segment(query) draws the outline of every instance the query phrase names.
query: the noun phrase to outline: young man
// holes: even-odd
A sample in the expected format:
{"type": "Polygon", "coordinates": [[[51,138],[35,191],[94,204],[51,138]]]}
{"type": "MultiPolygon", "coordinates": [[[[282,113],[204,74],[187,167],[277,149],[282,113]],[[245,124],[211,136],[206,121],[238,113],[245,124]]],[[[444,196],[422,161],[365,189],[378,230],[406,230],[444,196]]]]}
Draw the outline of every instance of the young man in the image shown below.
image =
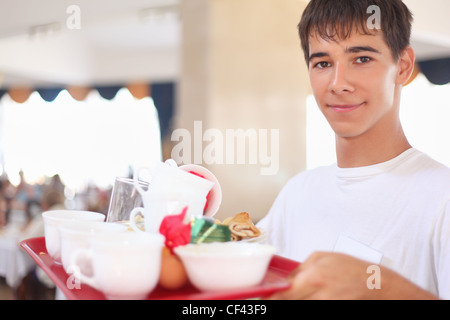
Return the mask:
{"type": "Polygon", "coordinates": [[[311,0],[304,12],[298,29],[309,70],[310,81],[317,104],[335,133],[337,164],[301,173],[289,181],[280,193],[267,216],[258,225],[268,231],[269,242],[278,248],[278,254],[303,262],[301,270],[293,280],[292,289],[280,297],[300,298],[325,296],[331,298],[368,297],[393,297],[387,293],[402,297],[400,289],[417,297],[430,297],[429,293],[442,298],[450,298],[450,169],[433,160],[423,153],[411,147],[403,131],[399,118],[399,107],[402,87],[409,79],[413,71],[415,59],[413,49],[409,46],[412,16],[401,0],[311,0]],[[371,265],[381,265],[381,278],[377,279],[376,269],[370,269],[371,265]],[[319,253],[312,254],[317,251],[344,253],[363,260],[352,259],[348,255],[319,253]],[[365,281],[375,281],[375,288],[365,281]],[[329,289],[326,294],[318,291],[325,288],[329,289]],[[372,15],[378,9],[379,16],[372,15]]]}

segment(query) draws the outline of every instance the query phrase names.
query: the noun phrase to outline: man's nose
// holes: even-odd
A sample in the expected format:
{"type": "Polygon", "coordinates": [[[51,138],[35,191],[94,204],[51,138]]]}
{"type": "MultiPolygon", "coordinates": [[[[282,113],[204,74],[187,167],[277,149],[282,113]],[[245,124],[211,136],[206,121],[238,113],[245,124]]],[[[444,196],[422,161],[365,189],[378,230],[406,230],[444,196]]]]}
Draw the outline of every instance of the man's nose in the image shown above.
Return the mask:
{"type": "Polygon", "coordinates": [[[330,80],[330,85],[329,90],[334,93],[337,94],[349,93],[354,91],[354,88],[350,81],[351,76],[347,67],[345,64],[336,64],[333,70],[332,77],[330,80]]]}

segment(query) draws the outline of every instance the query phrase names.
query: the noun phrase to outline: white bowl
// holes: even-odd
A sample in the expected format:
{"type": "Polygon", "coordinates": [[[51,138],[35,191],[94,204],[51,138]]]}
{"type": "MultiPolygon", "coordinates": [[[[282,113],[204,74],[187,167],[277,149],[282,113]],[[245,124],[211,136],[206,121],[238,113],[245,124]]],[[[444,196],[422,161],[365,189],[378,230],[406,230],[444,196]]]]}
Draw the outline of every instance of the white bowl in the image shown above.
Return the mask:
{"type": "Polygon", "coordinates": [[[117,223],[113,223],[94,221],[77,221],[69,224],[64,224],[58,227],[60,235],[61,247],[61,259],[63,267],[66,272],[69,272],[70,258],[73,252],[82,248],[89,248],[89,242],[92,237],[100,233],[119,233],[126,232],[128,229],[126,225],[117,223]]]}
{"type": "Polygon", "coordinates": [[[263,280],[272,257],[275,252],[275,248],[271,246],[257,243],[221,242],[215,242],[213,243],[192,244],[176,247],[175,252],[182,260],[191,283],[199,289],[206,291],[215,291],[250,287],[258,284],[263,280]]]}
{"type": "Polygon", "coordinates": [[[50,256],[57,262],[61,262],[61,244],[59,232],[58,227],[64,224],[71,223],[75,221],[97,221],[101,222],[105,220],[105,215],[100,213],[87,211],[71,210],[54,210],[50,211],[46,211],[42,213],[44,224],[44,231],[46,248],[50,256]]]}

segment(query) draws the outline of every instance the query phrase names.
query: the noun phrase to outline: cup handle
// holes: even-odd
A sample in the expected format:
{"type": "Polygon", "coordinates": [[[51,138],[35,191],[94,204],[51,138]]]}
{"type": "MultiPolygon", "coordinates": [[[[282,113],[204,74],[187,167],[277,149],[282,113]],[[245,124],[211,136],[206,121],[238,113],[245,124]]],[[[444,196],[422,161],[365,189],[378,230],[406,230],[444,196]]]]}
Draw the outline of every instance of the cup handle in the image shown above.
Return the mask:
{"type": "Polygon", "coordinates": [[[93,252],[90,250],[83,249],[79,249],[75,251],[71,255],[70,259],[70,263],[67,272],[73,274],[74,278],[96,289],[97,289],[94,278],[94,276],[91,277],[87,276],[81,272],[81,268],[78,264],[78,259],[80,256],[84,256],[88,257],[89,263],[93,264],[92,263],[93,252]]]}
{"type": "MultiPolygon", "coordinates": [[[[142,207],[137,207],[133,209],[130,214],[130,226],[135,232],[146,233],[137,227],[135,220],[136,214],[137,216],[140,212],[143,216],[144,214],[144,208],[142,207]]],[[[145,220],[145,215],[144,218],[145,220]]]]}

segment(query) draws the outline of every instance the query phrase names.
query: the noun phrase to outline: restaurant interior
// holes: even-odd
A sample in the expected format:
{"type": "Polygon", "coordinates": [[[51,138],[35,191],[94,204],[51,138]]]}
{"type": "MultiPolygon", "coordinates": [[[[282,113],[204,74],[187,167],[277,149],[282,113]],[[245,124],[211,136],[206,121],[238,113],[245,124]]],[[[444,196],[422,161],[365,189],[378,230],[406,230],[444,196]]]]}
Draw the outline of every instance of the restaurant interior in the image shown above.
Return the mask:
{"type": "MultiPolygon", "coordinates": [[[[42,222],[33,219],[49,208],[81,209],[107,214],[114,179],[118,176],[132,177],[134,169],[172,158],[180,164],[196,163],[210,169],[220,182],[223,199],[216,216],[219,220],[244,211],[256,222],[266,215],[282,186],[296,174],[306,169],[333,162],[333,140],[324,120],[318,115],[309,85],[308,72],[299,43],[297,26],[302,10],[309,0],[77,0],[0,0],[0,267],[0,300],[55,300],[55,285],[17,244],[22,240],[43,235],[42,222]],[[228,145],[227,132],[246,132],[243,160],[239,157],[239,144],[228,145]],[[223,157],[207,158],[205,151],[213,145],[206,133],[214,132],[222,137],[222,144],[214,146],[223,157]],[[271,140],[270,148],[254,147],[252,138],[271,140]]],[[[403,113],[411,125],[405,127],[414,144],[450,166],[449,131],[445,115],[450,116],[450,17],[450,2],[446,0],[404,0],[414,14],[412,45],[416,53],[416,69],[404,93],[404,104],[412,105],[403,113]],[[427,117],[422,114],[423,103],[437,107],[427,117]],[[429,133],[422,141],[417,133],[429,133]]]]}

